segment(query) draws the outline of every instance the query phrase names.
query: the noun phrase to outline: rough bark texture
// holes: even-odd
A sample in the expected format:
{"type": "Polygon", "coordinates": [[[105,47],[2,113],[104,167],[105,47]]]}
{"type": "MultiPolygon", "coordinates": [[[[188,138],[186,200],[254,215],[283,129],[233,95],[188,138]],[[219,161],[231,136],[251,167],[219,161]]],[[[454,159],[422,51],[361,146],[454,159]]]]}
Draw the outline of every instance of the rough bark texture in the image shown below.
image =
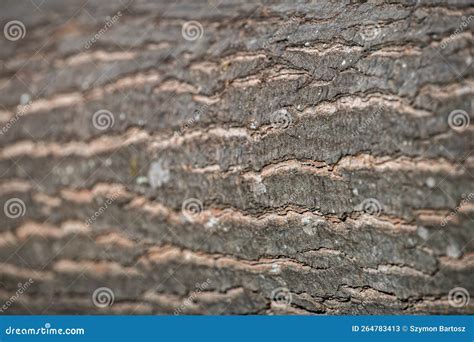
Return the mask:
{"type": "Polygon", "coordinates": [[[474,218],[472,98],[474,91],[472,60],[473,1],[330,2],[326,1],[248,2],[242,1],[178,2],[137,0],[133,2],[60,0],[39,2],[1,1],[1,27],[16,19],[24,24],[26,36],[16,40],[2,38],[0,52],[1,121],[0,182],[0,304],[4,314],[30,313],[185,314],[327,314],[474,313],[474,305],[465,295],[474,292],[474,218]],[[109,288],[115,300],[102,305],[96,289],[109,288]],[[452,123],[452,112],[463,115],[461,124],[452,123]],[[12,198],[21,212],[12,212],[12,198]],[[29,284],[16,298],[16,290],[29,284]]]}

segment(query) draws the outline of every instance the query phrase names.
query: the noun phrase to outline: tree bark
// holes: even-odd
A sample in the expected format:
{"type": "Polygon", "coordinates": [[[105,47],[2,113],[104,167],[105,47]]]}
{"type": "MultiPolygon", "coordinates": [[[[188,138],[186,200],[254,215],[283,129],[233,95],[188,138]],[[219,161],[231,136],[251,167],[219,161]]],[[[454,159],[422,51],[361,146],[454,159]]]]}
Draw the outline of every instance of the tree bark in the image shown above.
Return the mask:
{"type": "Polygon", "coordinates": [[[0,182],[0,311],[10,314],[473,314],[474,306],[468,295],[474,293],[474,218],[472,98],[474,92],[472,31],[474,10],[469,1],[393,1],[389,2],[269,1],[130,1],[126,2],[60,0],[40,3],[2,2],[0,16],[4,31],[0,52],[1,121],[0,182]]]}

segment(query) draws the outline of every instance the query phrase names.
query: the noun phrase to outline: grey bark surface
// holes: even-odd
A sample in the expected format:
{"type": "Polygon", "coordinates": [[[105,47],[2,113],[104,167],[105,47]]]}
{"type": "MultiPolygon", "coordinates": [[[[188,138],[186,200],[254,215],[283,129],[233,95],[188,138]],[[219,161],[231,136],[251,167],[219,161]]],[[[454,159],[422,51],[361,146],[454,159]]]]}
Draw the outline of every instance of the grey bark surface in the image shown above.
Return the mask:
{"type": "Polygon", "coordinates": [[[5,314],[473,314],[474,304],[468,294],[474,294],[474,168],[472,114],[474,86],[472,30],[474,10],[472,1],[312,1],[192,1],[57,1],[40,3],[5,1],[1,3],[0,25],[19,20],[25,27],[25,37],[13,41],[1,36],[0,61],[0,205],[0,310],[5,314]],[[101,306],[96,290],[107,287],[114,299],[101,306]],[[21,214],[10,211],[13,198],[21,214]]]}

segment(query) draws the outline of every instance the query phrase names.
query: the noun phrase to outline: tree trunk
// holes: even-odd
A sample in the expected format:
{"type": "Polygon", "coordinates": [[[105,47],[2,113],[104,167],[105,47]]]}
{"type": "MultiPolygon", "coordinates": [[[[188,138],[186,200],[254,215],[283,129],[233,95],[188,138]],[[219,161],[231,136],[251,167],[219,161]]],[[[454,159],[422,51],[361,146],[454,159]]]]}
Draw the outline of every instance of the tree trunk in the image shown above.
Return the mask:
{"type": "Polygon", "coordinates": [[[332,2],[326,1],[200,1],[67,1],[58,0],[38,2],[3,1],[0,15],[2,27],[0,93],[1,112],[0,191],[0,309],[3,314],[294,314],[474,314],[474,303],[468,299],[474,292],[474,218],[472,98],[474,92],[472,31],[474,10],[469,1],[332,2]]]}

